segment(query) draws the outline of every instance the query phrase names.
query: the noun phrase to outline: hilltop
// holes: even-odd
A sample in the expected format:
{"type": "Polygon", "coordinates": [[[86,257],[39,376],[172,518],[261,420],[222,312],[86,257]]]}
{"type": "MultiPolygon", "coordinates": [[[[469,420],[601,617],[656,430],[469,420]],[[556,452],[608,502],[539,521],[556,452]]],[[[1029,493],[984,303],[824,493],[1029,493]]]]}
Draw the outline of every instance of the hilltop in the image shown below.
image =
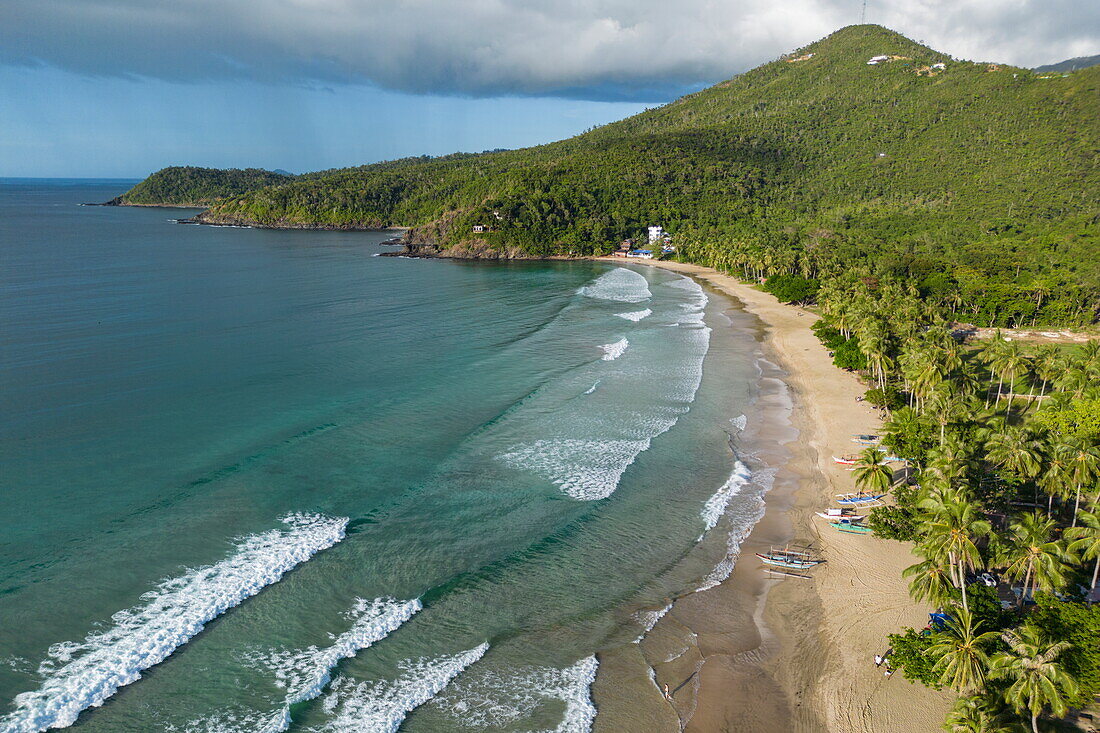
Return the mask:
{"type": "Polygon", "coordinates": [[[1068,72],[1088,68],[1093,66],[1100,65],[1100,54],[1086,57],[1076,57],[1056,63],[1035,67],[1033,71],[1040,72],[1068,72]]]}
{"type": "MultiPolygon", "coordinates": [[[[507,257],[604,254],[625,237],[638,236],[647,224],[661,224],[674,235],[683,257],[702,264],[823,277],[857,269],[873,276],[905,277],[933,297],[962,299],[979,325],[1092,321],[1100,301],[1100,269],[1093,254],[1099,239],[1097,152],[1100,147],[1100,67],[1053,78],[1005,65],[959,61],[880,26],[851,26],[772,62],[664,106],[559,142],[521,150],[408,159],[313,174],[269,183],[255,176],[246,190],[207,189],[222,196],[198,217],[203,222],[298,228],[374,228],[411,225],[410,241],[448,255],[507,257]]],[[[146,190],[171,190],[182,169],[165,169],[121,198],[146,190]]]]}

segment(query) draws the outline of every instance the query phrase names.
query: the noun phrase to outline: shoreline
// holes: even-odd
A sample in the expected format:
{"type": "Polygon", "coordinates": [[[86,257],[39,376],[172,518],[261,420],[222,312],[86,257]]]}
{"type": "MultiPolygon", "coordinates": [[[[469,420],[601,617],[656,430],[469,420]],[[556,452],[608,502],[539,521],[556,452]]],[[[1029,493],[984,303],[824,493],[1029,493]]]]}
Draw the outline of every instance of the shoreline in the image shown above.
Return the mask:
{"type": "MultiPolygon", "coordinates": [[[[833,495],[853,489],[851,474],[832,463],[832,454],[852,451],[851,434],[878,431],[880,422],[874,408],[854,399],[866,390],[856,376],[834,367],[826,350],[809,328],[818,317],[710,268],[677,262],[641,262],[687,275],[733,299],[761,322],[763,356],[777,366],[791,401],[790,424],[797,434],[762,437],[780,442],[789,458],[777,468],[774,486],[766,495],[764,516],[744,539],[732,575],[717,587],[681,598],[658,624],[684,625],[699,636],[698,688],[684,730],[711,733],[717,731],[880,731],[884,733],[923,733],[938,730],[954,696],[911,683],[898,674],[886,679],[872,658],[886,650],[886,635],[907,626],[923,627],[928,610],[910,600],[901,570],[917,561],[909,544],[831,531],[813,512],[830,505],[833,495]],[[767,578],[752,553],[786,541],[815,545],[828,561],[812,572],[812,580],[767,578]]],[[[662,679],[657,669],[658,683],[680,684],[680,680],[662,679]]],[[[621,263],[621,259],[608,257],[597,261],[621,263]]]]}

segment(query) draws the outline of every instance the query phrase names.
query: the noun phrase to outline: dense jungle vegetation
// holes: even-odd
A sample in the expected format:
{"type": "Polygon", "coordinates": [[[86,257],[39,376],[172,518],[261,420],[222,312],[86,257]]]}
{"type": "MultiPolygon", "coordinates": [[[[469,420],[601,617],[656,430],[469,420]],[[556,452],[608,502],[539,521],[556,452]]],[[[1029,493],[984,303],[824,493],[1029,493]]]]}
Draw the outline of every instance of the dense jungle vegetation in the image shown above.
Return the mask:
{"type": "MultiPolygon", "coordinates": [[[[904,571],[913,600],[938,613],[925,629],[903,629],[892,635],[886,664],[914,682],[955,691],[959,696],[945,723],[944,730],[975,733],[1003,733],[1062,729],[1060,720],[1073,709],[1094,708],[1100,684],[1100,504],[1100,340],[1062,349],[1055,344],[1029,345],[996,334],[980,345],[966,343],[951,328],[951,311],[921,298],[916,288],[846,275],[823,285],[815,295],[823,317],[813,328],[833,353],[836,365],[860,371],[872,387],[865,396],[886,414],[880,445],[864,449],[853,468],[857,489],[866,496],[885,496],[889,504],[872,509],[867,522],[877,541],[913,541],[917,561],[904,571]]],[[[802,292],[781,282],[789,300],[802,292]]]]}
{"type": "Polygon", "coordinates": [[[792,54],[695,94],[567,140],[523,150],[417,158],[311,174],[268,184],[253,171],[211,172],[209,187],[193,169],[164,169],[122,199],[165,202],[221,194],[201,220],[278,227],[363,228],[412,225],[416,239],[435,241],[442,250],[470,243],[511,256],[606,254],[623,238],[638,236],[647,224],[662,224],[674,237],[683,259],[765,277],[783,273],[821,281],[853,270],[916,283],[926,297],[956,304],[961,317],[979,325],[1090,324],[1100,308],[1100,175],[1100,66],[1063,75],[953,59],[876,25],[847,27],[792,54]],[[873,66],[866,61],[879,54],[893,57],[873,66]],[[236,188],[218,183],[217,175],[229,176],[236,188]]]}

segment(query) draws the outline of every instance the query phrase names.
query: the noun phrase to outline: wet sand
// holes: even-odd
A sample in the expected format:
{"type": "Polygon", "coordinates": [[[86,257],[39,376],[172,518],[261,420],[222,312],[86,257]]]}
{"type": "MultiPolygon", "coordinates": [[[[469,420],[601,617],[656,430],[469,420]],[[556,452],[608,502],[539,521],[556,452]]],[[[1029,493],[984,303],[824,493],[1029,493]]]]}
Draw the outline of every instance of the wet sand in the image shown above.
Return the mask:
{"type": "MultiPolygon", "coordinates": [[[[855,399],[866,390],[854,375],[837,369],[809,327],[817,317],[712,269],[672,262],[642,262],[690,275],[742,303],[763,324],[763,352],[774,364],[793,405],[789,420],[772,419],[753,442],[771,445],[768,458],[781,457],[762,519],[742,543],[740,557],[730,577],[717,587],[679,599],[639,646],[619,654],[643,654],[654,670],[659,688],[669,684],[670,702],[656,694],[637,704],[637,718],[651,721],[650,730],[723,731],[871,731],[888,733],[924,733],[938,731],[953,697],[910,683],[897,674],[887,679],[872,659],[886,650],[886,635],[906,626],[923,627],[928,609],[911,601],[900,571],[916,561],[910,544],[836,532],[812,513],[833,504],[834,495],[854,489],[852,475],[832,461],[832,455],[858,451],[851,435],[876,432],[880,424],[876,411],[855,399]],[[784,543],[811,545],[828,561],[809,572],[813,579],[769,578],[753,553],[784,543]],[[693,642],[675,657],[685,638],[693,642]]],[[[760,401],[777,400],[777,405],[762,404],[763,414],[779,415],[779,394],[764,389],[760,401]]],[[[629,661],[610,653],[600,664],[630,668],[629,661]]]]}

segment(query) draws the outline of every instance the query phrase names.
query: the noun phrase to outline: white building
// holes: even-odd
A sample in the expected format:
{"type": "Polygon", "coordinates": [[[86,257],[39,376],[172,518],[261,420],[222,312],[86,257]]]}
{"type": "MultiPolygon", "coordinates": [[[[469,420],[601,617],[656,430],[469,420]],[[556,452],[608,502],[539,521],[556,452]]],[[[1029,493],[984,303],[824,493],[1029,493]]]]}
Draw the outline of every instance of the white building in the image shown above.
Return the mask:
{"type": "Polygon", "coordinates": [[[648,240],[650,244],[653,244],[663,240],[666,236],[662,226],[648,226],[648,240]]]}

